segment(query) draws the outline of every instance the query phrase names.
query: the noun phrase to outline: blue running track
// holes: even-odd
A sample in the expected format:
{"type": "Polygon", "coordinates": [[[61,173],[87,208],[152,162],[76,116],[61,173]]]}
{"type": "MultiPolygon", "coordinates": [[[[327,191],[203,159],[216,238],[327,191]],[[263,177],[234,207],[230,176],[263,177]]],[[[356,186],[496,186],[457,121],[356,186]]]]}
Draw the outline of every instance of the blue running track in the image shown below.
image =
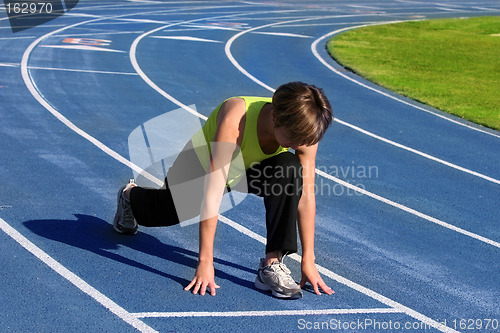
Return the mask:
{"type": "MultiPolygon", "coordinates": [[[[309,331],[368,332],[500,332],[500,134],[453,117],[389,92],[343,69],[329,58],[324,46],[331,35],[359,26],[406,20],[500,15],[500,2],[492,0],[464,1],[387,0],[373,1],[232,1],[82,0],[70,12],[40,26],[12,33],[5,9],[0,11],[0,332],[302,332],[309,331]],[[224,98],[239,95],[269,95],[281,84],[298,79],[322,87],[333,104],[336,120],[320,145],[317,162],[317,216],[316,261],[321,274],[336,294],[318,296],[307,289],[302,300],[282,301],[256,290],[253,284],[258,260],[264,251],[265,219],[262,200],[252,195],[221,216],[215,243],[216,282],[221,286],[215,297],[194,295],[182,289],[192,278],[197,264],[197,225],[142,229],[133,237],[115,234],[110,223],[115,213],[117,189],[133,177],[127,140],[132,131],[153,118],[180,108],[193,112],[193,104],[203,120],[224,98]]],[[[300,252],[286,261],[296,281],[300,279],[300,252]]],[[[182,133],[170,131],[167,135],[174,140],[182,133]]]]}

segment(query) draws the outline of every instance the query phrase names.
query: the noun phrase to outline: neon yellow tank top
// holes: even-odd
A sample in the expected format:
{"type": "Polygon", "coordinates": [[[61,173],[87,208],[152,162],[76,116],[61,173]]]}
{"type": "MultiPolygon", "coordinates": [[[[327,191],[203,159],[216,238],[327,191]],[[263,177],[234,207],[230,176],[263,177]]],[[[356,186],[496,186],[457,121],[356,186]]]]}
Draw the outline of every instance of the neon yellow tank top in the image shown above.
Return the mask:
{"type": "MultiPolygon", "coordinates": [[[[265,105],[272,102],[272,98],[259,97],[237,96],[245,100],[246,108],[246,114],[245,125],[241,147],[240,148],[243,159],[245,170],[247,170],[252,164],[257,163],[281,153],[289,150],[289,148],[285,148],[281,146],[272,154],[265,154],[262,150],[259,143],[257,132],[257,125],[260,112],[265,105]]],[[[210,151],[210,145],[206,146],[212,142],[217,128],[217,119],[218,113],[223,103],[213,111],[200,131],[195,134],[192,139],[193,146],[203,166],[207,171],[210,151]]],[[[228,185],[231,185],[234,181],[240,177],[243,170],[234,170],[231,168],[228,178],[228,185]]]]}

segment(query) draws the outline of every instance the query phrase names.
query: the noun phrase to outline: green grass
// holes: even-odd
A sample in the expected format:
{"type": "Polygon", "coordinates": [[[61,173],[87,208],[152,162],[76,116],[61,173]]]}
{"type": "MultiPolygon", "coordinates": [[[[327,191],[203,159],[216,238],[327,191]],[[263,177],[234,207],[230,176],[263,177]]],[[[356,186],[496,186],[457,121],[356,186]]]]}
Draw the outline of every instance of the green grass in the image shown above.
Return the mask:
{"type": "Polygon", "coordinates": [[[411,98],[485,126],[500,130],[500,17],[481,17],[479,18],[432,20],[410,22],[368,27],[352,30],[336,36],[329,41],[327,46],[331,55],[342,65],[374,82],[411,98]]]}

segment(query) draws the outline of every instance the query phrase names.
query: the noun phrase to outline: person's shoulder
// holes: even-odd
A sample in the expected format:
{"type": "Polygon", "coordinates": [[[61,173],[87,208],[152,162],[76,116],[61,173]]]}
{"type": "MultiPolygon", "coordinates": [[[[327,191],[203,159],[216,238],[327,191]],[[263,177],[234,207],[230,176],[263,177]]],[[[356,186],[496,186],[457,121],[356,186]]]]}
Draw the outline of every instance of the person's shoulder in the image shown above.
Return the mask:
{"type": "Polygon", "coordinates": [[[245,111],[246,107],[246,103],[244,98],[242,97],[231,97],[224,102],[223,107],[226,111],[227,112],[238,112],[245,111]]]}
{"type": "Polygon", "coordinates": [[[239,123],[244,116],[246,112],[246,104],[244,99],[240,97],[233,97],[226,100],[221,107],[219,112],[218,119],[218,123],[226,122],[235,123],[239,123]]]}

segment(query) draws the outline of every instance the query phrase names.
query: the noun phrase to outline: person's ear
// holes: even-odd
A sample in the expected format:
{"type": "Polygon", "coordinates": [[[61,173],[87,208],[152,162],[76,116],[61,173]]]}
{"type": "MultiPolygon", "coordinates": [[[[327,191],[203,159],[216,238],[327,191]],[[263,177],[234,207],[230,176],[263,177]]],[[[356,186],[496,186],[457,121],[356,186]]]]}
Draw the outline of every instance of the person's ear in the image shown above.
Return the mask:
{"type": "Polygon", "coordinates": [[[274,125],[275,125],[276,119],[276,117],[275,112],[273,107],[271,110],[271,117],[273,124],[274,125]]]}

